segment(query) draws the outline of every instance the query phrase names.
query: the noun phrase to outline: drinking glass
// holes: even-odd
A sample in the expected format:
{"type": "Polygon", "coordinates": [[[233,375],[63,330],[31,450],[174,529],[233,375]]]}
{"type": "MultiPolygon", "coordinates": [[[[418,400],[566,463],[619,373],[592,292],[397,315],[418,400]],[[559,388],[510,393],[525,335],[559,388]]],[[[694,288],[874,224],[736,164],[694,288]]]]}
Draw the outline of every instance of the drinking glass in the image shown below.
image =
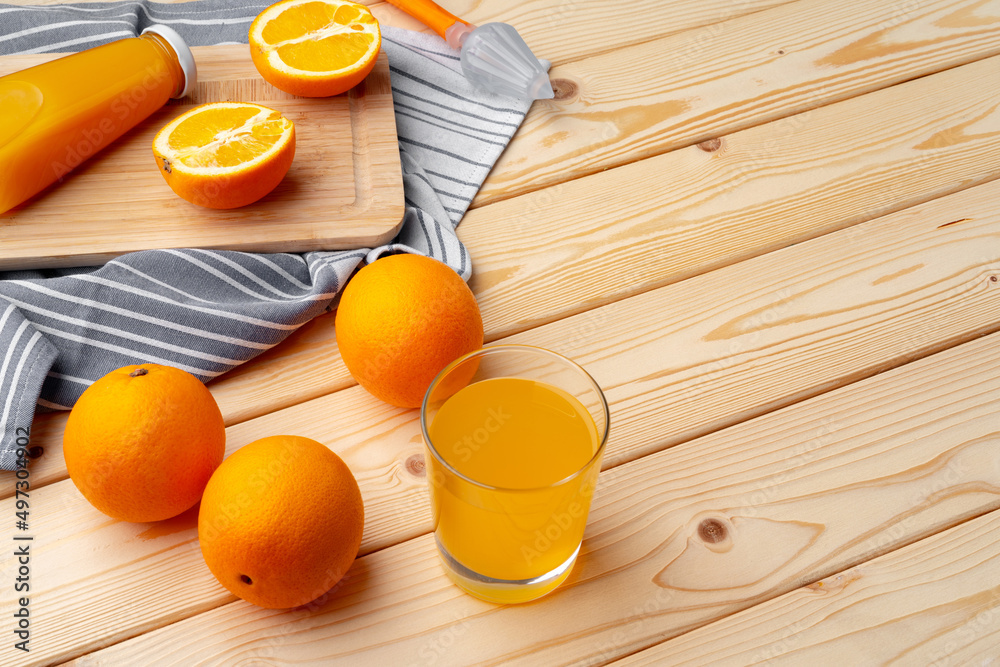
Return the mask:
{"type": "Polygon", "coordinates": [[[609,410],[601,388],[585,370],[567,358],[541,348],[519,345],[495,345],[467,354],[446,367],[430,385],[420,410],[437,547],[445,572],[461,588],[479,598],[498,603],[527,602],[551,592],[569,576],[579,552],[608,434],[609,410]]]}

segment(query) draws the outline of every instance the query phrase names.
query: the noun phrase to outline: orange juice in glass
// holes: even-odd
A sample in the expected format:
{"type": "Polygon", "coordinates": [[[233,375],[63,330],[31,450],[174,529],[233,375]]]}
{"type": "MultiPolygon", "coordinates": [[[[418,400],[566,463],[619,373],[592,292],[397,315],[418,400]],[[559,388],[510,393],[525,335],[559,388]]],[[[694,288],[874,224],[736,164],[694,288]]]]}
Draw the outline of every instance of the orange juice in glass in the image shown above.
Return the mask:
{"type": "Polygon", "coordinates": [[[554,352],[527,346],[505,345],[485,348],[462,357],[442,371],[429,388],[421,412],[437,546],[446,572],[455,583],[475,596],[492,602],[509,603],[531,601],[553,590],[569,576],[579,552],[609,427],[608,405],[599,386],[581,367],[554,352]]]}

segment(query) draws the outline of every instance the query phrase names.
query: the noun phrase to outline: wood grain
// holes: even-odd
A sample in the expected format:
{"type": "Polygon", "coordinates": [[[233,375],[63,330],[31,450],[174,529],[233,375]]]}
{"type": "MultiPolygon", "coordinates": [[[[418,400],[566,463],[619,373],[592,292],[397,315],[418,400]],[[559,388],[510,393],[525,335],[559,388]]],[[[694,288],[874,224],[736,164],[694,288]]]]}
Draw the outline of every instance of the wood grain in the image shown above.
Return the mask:
{"type": "MultiPolygon", "coordinates": [[[[664,35],[705,27],[740,16],[786,3],[790,0],[741,0],[737,2],[713,0],[639,0],[626,6],[601,0],[520,0],[516,3],[509,0],[445,0],[441,5],[458,16],[477,25],[493,22],[504,22],[515,26],[537,57],[560,63],[581,58],[658,38],[664,35]]],[[[400,11],[384,2],[366,2],[380,21],[387,20],[394,24],[400,11]]],[[[411,27],[422,27],[421,23],[411,27]]]]}
{"type": "MultiPolygon", "coordinates": [[[[792,0],[634,0],[626,7],[610,6],[603,0],[523,0],[513,3],[508,0],[444,0],[441,5],[453,13],[477,25],[498,21],[513,24],[538,57],[560,63],[635,44],[678,32],[704,27],[739,16],[787,3],[792,0]]],[[[434,34],[428,28],[392,5],[378,0],[360,0],[361,4],[367,5],[381,24],[434,34]]],[[[47,5],[64,4],[62,0],[22,0],[21,5],[47,5]]],[[[163,0],[175,4],[193,0],[163,0]]],[[[80,0],[86,2],[102,0],[80,0]]]]}
{"type": "Polygon", "coordinates": [[[1000,1],[940,0],[917,3],[891,3],[880,0],[859,0],[836,4],[825,0],[803,0],[719,24],[697,34],[680,34],[555,68],[550,74],[557,92],[556,100],[537,102],[474,201],[475,207],[680,147],[722,137],[738,130],[1000,53],[1000,1]]]}
{"type": "MultiPolygon", "coordinates": [[[[1000,59],[993,58],[734,134],[714,153],[692,147],[469,212],[458,233],[473,255],[475,271],[470,283],[483,313],[487,341],[492,341],[875,217],[1000,175],[1000,112],[991,85],[1000,71],[1000,59]],[[663,178],[662,174],[683,174],[685,178],[663,178]]],[[[337,353],[332,313],[313,320],[281,345],[209,385],[231,425],[340,390],[353,384],[337,353]]],[[[67,477],[61,453],[61,423],[66,417],[46,417],[35,430],[33,441],[48,453],[33,464],[39,484],[67,477]]]]}
{"type": "Polygon", "coordinates": [[[542,603],[497,607],[460,593],[439,570],[430,535],[358,559],[345,582],[317,607],[278,614],[239,601],[157,630],[87,657],[76,664],[196,664],[205,656],[225,662],[262,661],[277,655],[284,661],[332,664],[601,664],[768,599],[822,579],[1000,506],[1000,470],[995,466],[997,393],[1000,388],[1000,346],[995,335],[604,473],[580,559],[570,580],[542,603]],[[714,542],[702,538],[706,521],[714,523],[714,542]]]}
{"type": "MultiPolygon", "coordinates": [[[[1000,272],[1000,183],[995,182],[638,296],[510,338],[556,350],[584,364],[606,391],[612,410],[611,436],[605,461],[607,469],[742,421],[864,377],[871,376],[1000,327],[1000,289],[992,279],[1000,272]]],[[[69,516],[44,527],[52,545],[41,565],[51,574],[38,594],[51,624],[46,631],[53,657],[67,657],[72,650],[97,647],[126,632],[134,633],[193,614],[204,604],[224,604],[230,597],[218,586],[212,587],[197,549],[193,517],[161,527],[111,522],[89,506],[66,479],[33,492],[41,516],[69,516]],[[162,584],[158,592],[138,592],[129,582],[159,578],[165,552],[171,552],[170,566],[185,576],[162,584]],[[93,612],[105,608],[112,619],[126,606],[136,629],[106,626],[93,612]],[[65,567],[80,553],[101,553],[85,566],[65,567]]],[[[432,525],[424,487],[421,438],[415,411],[387,407],[358,387],[353,388],[228,428],[227,448],[230,452],[258,438],[275,433],[294,433],[325,442],[347,462],[361,484],[367,519],[362,551],[368,553],[425,533],[432,525]]],[[[757,436],[746,441],[747,446],[767,447],[757,436]]],[[[13,510],[9,499],[0,502],[0,512],[13,510]]],[[[810,416],[813,432],[825,424],[810,416]]],[[[705,466],[713,466],[714,456],[701,457],[705,466]]]]}
{"type": "MultiPolygon", "coordinates": [[[[1000,109],[991,90],[1000,85],[1000,59],[993,58],[727,136],[719,150],[709,152],[693,146],[468,212],[458,231],[474,258],[474,275],[470,282],[483,314],[487,340],[491,341],[912,205],[1000,176],[1000,109]]],[[[246,418],[338,390],[349,381],[335,353],[332,315],[316,320],[302,340],[317,353],[286,341],[265,363],[253,362],[215,384],[217,396],[246,418]],[[272,379],[294,379],[288,390],[269,386],[272,379]]]]}
{"type": "Polygon", "coordinates": [[[989,664],[1000,649],[1000,512],[994,511],[901,549],[846,570],[613,663],[614,667],[637,667],[641,665],[711,665],[720,667],[763,663],[778,665],[828,664],[903,664],[926,665],[989,664]]]}
{"type": "MultiPolygon", "coordinates": [[[[41,552],[46,655],[33,654],[36,663],[75,655],[159,626],[161,629],[80,660],[79,664],[193,663],[207,661],[462,664],[495,661],[602,664],[823,578],[850,594],[861,585],[836,579],[836,573],[872,573],[870,559],[998,506],[995,335],[916,361],[931,352],[998,326],[994,281],[998,277],[997,221],[964,217],[1000,193],[983,187],[890,217],[900,252],[880,230],[864,261],[854,253],[869,242],[867,224],[834,235],[842,245],[800,255],[801,246],[778,253],[775,263],[736,273],[732,268],[677,285],[666,299],[628,299],[621,310],[603,308],[516,337],[594,356],[610,374],[616,344],[635,348],[616,379],[616,415],[666,441],[697,423],[708,429],[897,365],[904,367],[607,471],[603,477],[585,555],[570,585],[542,604],[496,609],[461,594],[441,577],[427,535],[360,558],[346,581],[320,609],[267,612],[241,604],[214,585],[197,555],[192,516],[141,527],[108,522],[82,502],[68,481],[41,490],[44,534],[55,537],[41,552]],[[705,381],[677,405],[661,389],[684,377],[688,356],[705,381]],[[704,544],[698,530],[705,518],[729,523],[731,542],[704,544]],[[932,245],[921,216],[938,215],[943,238],[932,245]],[[982,224],[972,235],[950,236],[971,221],[982,224]],[[778,279],[789,256],[790,294],[778,279]],[[817,267],[817,282],[806,280],[808,259],[817,267]],[[828,271],[843,261],[856,277],[828,271]],[[911,245],[908,231],[916,219],[918,237],[911,245]]],[[[549,208],[568,213],[563,183],[534,194],[516,233],[539,225],[555,249],[602,228],[598,215],[622,216],[600,239],[613,259],[652,238],[659,251],[635,255],[639,269],[591,274],[583,269],[601,254],[555,256],[530,284],[570,286],[604,275],[611,299],[630,295],[996,177],[994,102],[983,76],[981,102],[935,118],[928,105],[924,140],[905,129],[899,134],[881,108],[852,106],[857,115],[828,118],[831,142],[869,118],[888,120],[858,144],[856,154],[829,151],[827,163],[806,170],[808,184],[791,179],[805,153],[784,153],[784,163],[755,160],[743,172],[731,172],[729,189],[707,189],[703,217],[655,217],[653,205],[642,207],[646,196],[656,198],[661,186],[653,159],[620,183],[645,185],[626,203],[610,189],[599,197],[580,187],[588,207],[545,227],[549,208]],[[741,225],[714,227],[707,201],[721,205],[724,219],[742,205],[756,212],[741,225]],[[743,236],[726,245],[723,233],[764,224],[761,246],[743,236]],[[699,248],[667,240],[663,228],[708,247],[709,261],[690,260],[699,248]],[[659,262],[678,255],[685,270],[660,274],[659,262]],[[767,218],[791,216],[793,232],[782,234],[767,218]],[[815,228],[804,226],[810,214],[820,217],[815,228]]],[[[411,415],[386,409],[356,387],[230,430],[232,447],[273,427],[303,428],[349,452],[373,512],[365,549],[417,534],[428,524],[411,415]]],[[[984,568],[969,559],[984,550],[993,554],[990,541],[956,544],[954,555],[927,565],[911,607],[915,613],[888,627],[911,644],[930,638],[909,654],[910,662],[941,664],[995,656],[996,631],[969,612],[997,606],[960,572],[968,564],[978,577],[996,578],[996,565],[984,568]]],[[[267,409],[268,381],[291,387],[298,372],[312,393],[328,368],[307,349],[326,346],[322,328],[287,347],[295,357],[241,369],[256,394],[249,404],[233,392],[234,410],[267,409]]],[[[523,320],[508,333],[603,304],[600,294],[566,310],[544,311],[547,295],[528,289],[523,320]]],[[[512,251],[506,219],[481,218],[507,235],[507,272],[495,281],[528,279],[512,251]]],[[[964,103],[977,87],[924,89],[937,103],[964,103]]],[[[596,0],[550,0],[551,13],[608,7],[596,0]]],[[[894,622],[885,594],[860,609],[894,622]]],[[[731,147],[725,137],[704,147],[717,162],[731,147]]],[[[849,623],[834,622],[833,636],[857,639],[849,623]]],[[[626,432],[621,451],[651,443],[626,432]]],[[[872,591],[881,594],[894,580],[888,567],[872,591]]],[[[621,32],[578,45],[599,50],[621,32]]],[[[760,157],[771,155],[785,140],[759,145],[760,157]]],[[[664,24],[678,2],[661,2],[664,24]]],[[[920,575],[912,558],[895,565],[920,575]]],[[[279,389],[275,405],[297,400],[279,389]]]]}
{"type": "MultiPolygon", "coordinates": [[[[297,98],[277,90],[260,80],[243,46],[194,47],[201,79],[191,98],[163,108],[39,196],[0,216],[0,270],[99,264],[125,252],[161,248],[188,247],[272,252],[322,250],[375,246],[393,238],[401,225],[403,210],[402,182],[387,58],[381,53],[375,69],[364,82],[345,95],[328,98],[297,98]],[[238,100],[262,103],[277,110],[296,123],[296,159],[285,178],[272,193],[252,205],[230,210],[210,210],[184,201],[171,191],[156,168],[150,147],[155,134],[172,119],[196,103],[238,100]]],[[[56,57],[52,55],[0,56],[0,74],[15,71],[56,57]]]]}
{"type": "Polygon", "coordinates": [[[470,283],[480,303],[488,331],[506,335],[819,235],[1000,176],[1000,108],[993,90],[1000,86],[1000,58],[992,58],[733,134],[710,146],[690,147],[468,212],[458,236],[471,248],[475,271],[470,283]]]}
{"type": "MultiPolygon", "coordinates": [[[[550,60],[557,61],[590,55],[600,50],[636,43],[654,34],[658,36],[703,26],[784,3],[789,0],[744,0],[738,3],[719,0],[638,0],[630,6],[633,13],[647,19],[625,30],[608,31],[606,22],[595,10],[601,6],[593,1],[537,0],[519,3],[515,8],[504,2],[489,0],[451,9],[473,21],[481,23],[503,19],[515,24],[536,49],[543,49],[550,60]],[[517,12],[517,20],[504,17],[512,11],[517,12]],[[551,29],[554,20],[558,20],[558,30],[551,29]]],[[[213,390],[230,425],[257,416],[270,409],[277,409],[349,386],[354,383],[339,358],[333,331],[333,314],[314,319],[278,348],[231,372],[213,384],[213,390]]],[[[36,482],[42,484],[66,477],[60,449],[61,432],[66,416],[61,414],[44,414],[37,417],[33,428],[35,444],[50,454],[35,463],[36,482]]],[[[385,2],[367,2],[383,23],[416,30],[422,26],[385,2]]],[[[239,67],[216,62],[216,78],[232,79],[238,76],[239,67]]],[[[55,0],[32,0],[23,4],[36,5],[54,4],[55,0]]],[[[490,219],[481,219],[484,225],[494,225],[490,219]]],[[[505,335],[501,329],[491,339],[505,335]]],[[[4,488],[0,493],[5,498],[10,493],[4,488]]],[[[202,58],[200,47],[194,47],[197,54],[202,58]]]]}

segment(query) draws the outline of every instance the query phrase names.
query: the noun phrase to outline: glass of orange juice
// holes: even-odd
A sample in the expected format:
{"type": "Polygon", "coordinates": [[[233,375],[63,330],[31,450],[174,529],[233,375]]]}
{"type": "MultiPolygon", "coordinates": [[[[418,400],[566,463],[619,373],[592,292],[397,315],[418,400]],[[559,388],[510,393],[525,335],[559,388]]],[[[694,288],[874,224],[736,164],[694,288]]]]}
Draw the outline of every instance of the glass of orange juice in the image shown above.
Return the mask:
{"type": "Polygon", "coordinates": [[[590,375],[571,360],[545,349],[519,345],[498,345],[464,355],[444,369],[429,386],[421,411],[421,423],[427,452],[426,459],[437,546],[446,573],[457,585],[478,598],[497,603],[527,602],[551,592],[569,576],[578,555],[608,433],[609,411],[602,390],[590,375]]]}

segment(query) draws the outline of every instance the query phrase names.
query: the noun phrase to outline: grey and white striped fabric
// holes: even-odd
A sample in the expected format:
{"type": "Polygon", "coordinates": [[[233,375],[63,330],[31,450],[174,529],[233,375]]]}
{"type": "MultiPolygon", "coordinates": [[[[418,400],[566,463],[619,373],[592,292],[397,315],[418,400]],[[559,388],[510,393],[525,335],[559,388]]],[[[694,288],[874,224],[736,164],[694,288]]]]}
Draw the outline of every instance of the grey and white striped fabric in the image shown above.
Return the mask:
{"type": "MultiPolygon", "coordinates": [[[[17,437],[27,431],[36,408],[69,409],[87,386],[113,369],[133,363],[152,362],[180,367],[207,381],[264,352],[327,308],[357,267],[386,253],[412,252],[430,255],[448,264],[467,280],[473,270],[469,255],[454,231],[483,180],[523,119],[529,103],[474,91],[462,76],[457,54],[435,37],[385,27],[382,44],[389,57],[407,207],[402,231],[391,245],[347,251],[295,254],[256,254],[190,249],[136,252],[97,268],[0,273],[0,468],[14,469],[17,437]]],[[[124,2],[32,7],[0,5],[0,55],[80,50],[137,34],[152,23],[174,27],[192,45],[247,42],[249,24],[269,1],[203,0],[178,4],[124,2]]]]}

